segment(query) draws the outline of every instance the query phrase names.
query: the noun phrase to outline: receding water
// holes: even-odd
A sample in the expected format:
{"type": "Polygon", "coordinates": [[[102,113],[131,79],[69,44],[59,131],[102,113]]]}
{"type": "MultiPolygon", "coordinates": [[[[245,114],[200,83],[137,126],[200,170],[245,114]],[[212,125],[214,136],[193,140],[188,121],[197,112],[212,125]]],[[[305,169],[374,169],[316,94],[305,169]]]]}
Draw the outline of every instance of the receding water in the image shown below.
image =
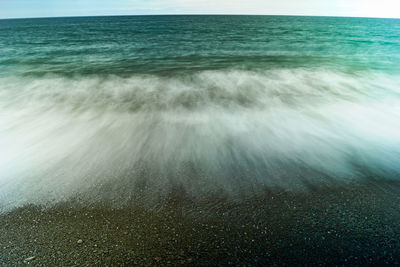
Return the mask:
{"type": "Polygon", "coordinates": [[[112,201],[123,204],[128,201],[155,201],[178,188],[194,200],[218,194],[236,199],[269,188],[308,190],[313,187],[341,185],[373,179],[400,180],[400,20],[388,19],[256,16],[138,16],[134,17],[108,17],[0,20],[0,209],[4,210],[30,203],[51,204],[77,197],[86,201],[112,201]]]}

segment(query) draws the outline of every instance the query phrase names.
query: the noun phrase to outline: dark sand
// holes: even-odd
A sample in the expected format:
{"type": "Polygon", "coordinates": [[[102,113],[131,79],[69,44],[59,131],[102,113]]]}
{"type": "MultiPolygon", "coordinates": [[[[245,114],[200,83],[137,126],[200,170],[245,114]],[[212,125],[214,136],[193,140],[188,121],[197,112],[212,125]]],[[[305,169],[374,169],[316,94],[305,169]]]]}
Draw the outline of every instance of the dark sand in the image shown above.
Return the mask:
{"type": "Polygon", "coordinates": [[[364,184],[327,189],[316,189],[307,193],[267,191],[262,195],[236,202],[220,199],[194,203],[177,198],[172,199],[164,205],[151,210],[131,205],[119,209],[98,205],[83,206],[70,202],[47,209],[32,206],[21,208],[0,216],[0,266],[17,266],[21,265],[46,266],[161,265],[236,265],[245,266],[268,265],[361,265],[384,265],[391,266],[400,264],[400,183],[380,183],[372,181],[364,184]]]}

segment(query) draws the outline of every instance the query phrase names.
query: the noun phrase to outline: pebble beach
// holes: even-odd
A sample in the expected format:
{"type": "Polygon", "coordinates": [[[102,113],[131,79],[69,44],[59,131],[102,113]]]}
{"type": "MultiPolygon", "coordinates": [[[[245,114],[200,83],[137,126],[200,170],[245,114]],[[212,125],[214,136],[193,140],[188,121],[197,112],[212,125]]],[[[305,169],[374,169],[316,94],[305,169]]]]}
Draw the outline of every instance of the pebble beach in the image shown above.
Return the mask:
{"type": "Polygon", "coordinates": [[[250,266],[273,265],[278,266],[309,265],[356,265],[360,266],[375,265],[395,266],[399,264],[400,248],[400,183],[369,182],[335,189],[318,189],[305,193],[296,193],[288,191],[268,191],[256,197],[237,202],[219,200],[196,203],[176,197],[157,209],[150,210],[132,205],[118,208],[99,204],[86,205],[70,202],[44,209],[36,206],[26,206],[0,216],[1,231],[0,236],[0,266],[109,266],[132,265],[149,266],[182,265],[205,266],[215,265],[250,266]]]}

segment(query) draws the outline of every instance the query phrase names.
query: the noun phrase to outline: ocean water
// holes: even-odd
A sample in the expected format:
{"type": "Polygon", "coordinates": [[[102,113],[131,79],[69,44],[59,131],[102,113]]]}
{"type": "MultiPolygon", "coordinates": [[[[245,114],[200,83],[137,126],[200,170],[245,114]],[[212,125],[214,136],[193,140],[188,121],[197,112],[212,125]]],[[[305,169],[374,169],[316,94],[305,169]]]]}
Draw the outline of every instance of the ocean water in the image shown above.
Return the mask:
{"type": "Polygon", "coordinates": [[[373,180],[400,180],[400,20],[391,19],[316,17],[260,16],[125,16],[121,17],[92,17],[0,20],[0,211],[28,204],[53,204],[78,198],[88,202],[107,201],[121,205],[132,201],[159,202],[173,194],[182,194],[194,200],[217,196],[239,199],[270,189],[311,190],[318,187],[329,187],[373,180]]]}

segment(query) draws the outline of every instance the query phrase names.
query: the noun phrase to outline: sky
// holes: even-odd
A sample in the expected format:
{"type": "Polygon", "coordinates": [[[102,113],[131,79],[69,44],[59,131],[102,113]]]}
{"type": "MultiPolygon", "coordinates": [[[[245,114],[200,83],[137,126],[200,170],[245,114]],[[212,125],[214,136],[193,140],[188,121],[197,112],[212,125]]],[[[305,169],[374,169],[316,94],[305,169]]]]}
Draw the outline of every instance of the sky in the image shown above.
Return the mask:
{"type": "Polygon", "coordinates": [[[175,14],[253,14],[276,15],[302,15],[335,16],[376,17],[383,17],[400,18],[400,0],[0,0],[0,18],[48,17],[69,16],[121,15],[175,14]]]}

